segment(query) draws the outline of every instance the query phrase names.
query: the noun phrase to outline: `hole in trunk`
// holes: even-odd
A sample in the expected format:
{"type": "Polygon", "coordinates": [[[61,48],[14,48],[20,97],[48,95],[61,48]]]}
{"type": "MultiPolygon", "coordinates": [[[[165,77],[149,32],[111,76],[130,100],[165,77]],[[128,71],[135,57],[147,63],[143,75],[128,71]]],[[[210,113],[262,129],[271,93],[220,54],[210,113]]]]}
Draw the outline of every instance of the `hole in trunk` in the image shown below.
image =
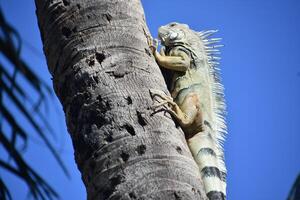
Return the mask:
{"type": "Polygon", "coordinates": [[[130,135],[135,136],[136,134],[134,129],[132,125],[128,124],[126,124],[123,126],[130,135]]]}
{"type": "Polygon", "coordinates": [[[137,146],[137,151],[139,155],[145,154],[146,150],[146,146],[142,144],[142,145],[137,146]]]}
{"type": "Polygon", "coordinates": [[[136,111],[138,119],[138,123],[142,126],[148,125],[147,124],[147,123],[144,117],[145,114],[142,113],[138,111],[136,111]]]}
{"type": "Polygon", "coordinates": [[[176,149],[176,151],[180,154],[182,154],[182,150],[181,147],[177,146],[176,149]]]}
{"type": "Polygon", "coordinates": [[[65,6],[69,6],[70,4],[69,0],[63,0],[64,7],[65,6]]]}
{"type": "Polygon", "coordinates": [[[133,101],[132,102],[132,98],[129,96],[126,98],[125,98],[127,102],[128,105],[131,105],[133,101]]]}
{"type": "Polygon", "coordinates": [[[124,162],[128,161],[129,157],[130,157],[128,153],[124,152],[122,152],[120,156],[121,156],[121,157],[124,162]]]}
{"type": "Polygon", "coordinates": [[[65,27],[64,28],[63,26],[61,30],[63,35],[67,38],[69,38],[71,36],[72,32],[69,28],[65,27]]]}
{"type": "Polygon", "coordinates": [[[96,58],[99,63],[101,64],[106,57],[105,57],[104,53],[98,53],[97,51],[96,56],[96,58]]]}

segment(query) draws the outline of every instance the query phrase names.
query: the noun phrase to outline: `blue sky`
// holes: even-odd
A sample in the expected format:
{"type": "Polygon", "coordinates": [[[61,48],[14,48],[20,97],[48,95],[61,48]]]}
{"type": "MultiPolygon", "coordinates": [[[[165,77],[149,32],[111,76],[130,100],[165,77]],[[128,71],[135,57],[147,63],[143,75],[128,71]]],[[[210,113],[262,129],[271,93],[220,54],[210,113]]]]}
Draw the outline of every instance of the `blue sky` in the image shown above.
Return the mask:
{"type": "MultiPolygon", "coordinates": [[[[228,170],[228,200],[278,200],[285,199],[293,182],[300,171],[300,158],[297,154],[300,149],[300,111],[299,107],[300,99],[300,53],[299,49],[300,45],[300,1],[296,0],[198,0],[181,1],[177,0],[154,1],[143,0],[147,23],[153,36],[157,36],[157,30],[159,26],[174,21],[186,23],[195,30],[212,29],[220,29],[216,36],[223,38],[223,42],[221,66],[227,104],[228,136],[225,145],[226,163],[228,170]]],[[[57,115],[58,110],[61,114],[61,107],[58,102],[50,118],[52,123],[56,124],[59,139],[55,143],[67,165],[72,177],[70,181],[65,177],[50,154],[36,138],[32,137],[32,147],[26,153],[32,164],[37,169],[53,184],[63,199],[86,199],[85,191],[73,158],[73,151],[69,136],[66,131],[63,114],[57,115]]],[[[0,4],[9,21],[16,27],[25,41],[36,48],[42,54],[42,49],[40,37],[37,26],[33,1],[3,0],[0,4]]],[[[43,56],[34,54],[25,44],[22,54],[29,64],[51,84],[49,74],[43,56]]],[[[15,199],[24,199],[24,184],[6,174],[7,179],[10,185],[14,185],[14,192],[15,199]]]]}

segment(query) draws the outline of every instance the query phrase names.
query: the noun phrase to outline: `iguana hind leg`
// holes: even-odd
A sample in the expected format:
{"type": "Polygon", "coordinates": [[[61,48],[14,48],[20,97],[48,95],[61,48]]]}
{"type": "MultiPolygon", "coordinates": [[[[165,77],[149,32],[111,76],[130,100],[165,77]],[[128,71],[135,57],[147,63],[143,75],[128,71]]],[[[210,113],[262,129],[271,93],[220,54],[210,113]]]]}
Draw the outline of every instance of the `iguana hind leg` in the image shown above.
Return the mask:
{"type": "Polygon", "coordinates": [[[178,122],[182,127],[187,127],[194,123],[195,123],[196,127],[198,122],[200,127],[201,125],[202,127],[202,116],[199,105],[199,99],[197,94],[195,93],[189,93],[184,99],[180,105],[173,101],[173,98],[167,95],[160,91],[154,90],[150,90],[151,95],[153,96],[157,96],[164,100],[162,101],[157,104],[153,106],[153,109],[157,109],[156,108],[166,104],[168,106],[166,109],[178,122]]]}

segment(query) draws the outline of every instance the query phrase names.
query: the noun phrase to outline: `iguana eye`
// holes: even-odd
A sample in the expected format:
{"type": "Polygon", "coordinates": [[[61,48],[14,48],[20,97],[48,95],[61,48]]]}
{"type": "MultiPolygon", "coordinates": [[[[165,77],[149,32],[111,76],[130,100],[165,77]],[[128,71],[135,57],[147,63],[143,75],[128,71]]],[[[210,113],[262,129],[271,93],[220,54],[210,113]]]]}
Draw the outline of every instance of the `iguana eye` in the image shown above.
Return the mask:
{"type": "Polygon", "coordinates": [[[170,23],[170,27],[172,27],[176,26],[176,23],[172,23],[171,25],[170,23]]]}

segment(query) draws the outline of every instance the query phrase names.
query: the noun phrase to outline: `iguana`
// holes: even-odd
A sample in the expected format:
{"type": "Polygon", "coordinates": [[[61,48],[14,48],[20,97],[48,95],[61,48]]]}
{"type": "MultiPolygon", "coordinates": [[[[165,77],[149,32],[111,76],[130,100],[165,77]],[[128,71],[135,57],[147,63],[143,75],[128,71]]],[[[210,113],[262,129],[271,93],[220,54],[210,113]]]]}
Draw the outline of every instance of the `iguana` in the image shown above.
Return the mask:
{"type": "Polygon", "coordinates": [[[222,145],[226,131],[226,126],[224,120],[225,105],[223,96],[223,87],[219,80],[217,62],[219,58],[214,56],[219,52],[217,48],[223,45],[214,45],[220,41],[220,38],[210,39],[211,35],[217,31],[214,30],[197,32],[190,29],[188,25],[177,23],[172,23],[159,27],[158,36],[162,46],[159,54],[157,51],[157,45],[152,44],[151,48],[159,66],[172,71],[173,75],[170,88],[171,98],[161,91],[152,89],[150,91],[151,95],[160,97],[162,100],[152,108],[156,108],[166,105],[166,109],[178,122],[184,131],[187,141],[189,147],[195,160],[198,164],[208,199],[213,200],[226,199],[226,170],[224,162],[224,155],[222,145]]]}

